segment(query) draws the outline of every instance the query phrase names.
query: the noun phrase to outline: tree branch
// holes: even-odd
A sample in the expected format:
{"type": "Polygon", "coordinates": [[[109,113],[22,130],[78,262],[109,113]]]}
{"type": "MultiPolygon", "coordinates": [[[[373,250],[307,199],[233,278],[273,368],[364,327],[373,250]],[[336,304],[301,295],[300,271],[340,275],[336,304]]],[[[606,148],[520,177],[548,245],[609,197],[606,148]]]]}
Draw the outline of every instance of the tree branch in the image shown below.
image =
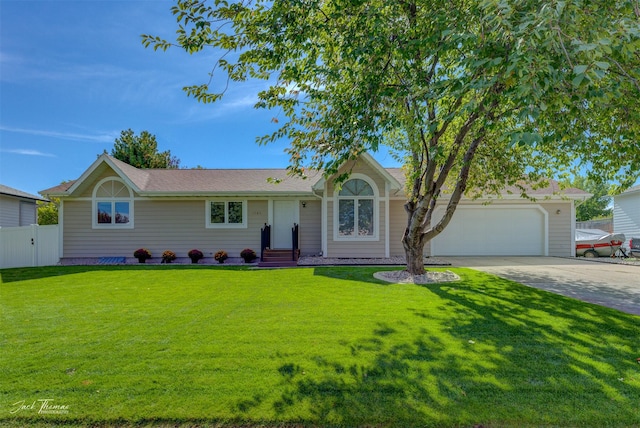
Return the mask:
{"type": "Polygon", "coordinates": [[[628,78],[633,84],[640,93],[640,85],[638,81],[628,74],[626,70],[624,69],[620,63],[613,58],[609,56],[605,56],[608,60],[613,62],[624,76],[628,78]]]}

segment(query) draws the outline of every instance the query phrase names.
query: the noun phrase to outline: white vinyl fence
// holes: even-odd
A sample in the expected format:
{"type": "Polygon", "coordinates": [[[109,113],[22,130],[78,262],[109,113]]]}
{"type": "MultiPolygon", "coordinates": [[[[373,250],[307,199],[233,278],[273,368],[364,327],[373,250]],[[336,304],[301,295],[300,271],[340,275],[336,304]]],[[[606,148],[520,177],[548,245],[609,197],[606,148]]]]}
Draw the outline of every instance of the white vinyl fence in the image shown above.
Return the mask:
{"type": "Polygon", "coordinates": [[[37,225],[18,227],[0,228],[0,268],[45,266],[54,265],[59,262],[59,225],[53,225],[39,226],[37,225]]]}

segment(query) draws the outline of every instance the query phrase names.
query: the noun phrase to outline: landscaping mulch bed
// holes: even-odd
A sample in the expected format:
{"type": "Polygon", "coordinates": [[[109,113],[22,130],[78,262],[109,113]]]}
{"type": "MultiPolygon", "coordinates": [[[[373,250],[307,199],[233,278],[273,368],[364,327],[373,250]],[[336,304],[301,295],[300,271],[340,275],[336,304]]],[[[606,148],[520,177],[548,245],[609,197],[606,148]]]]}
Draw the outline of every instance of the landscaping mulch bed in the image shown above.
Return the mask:
{"type": "MultiPolygon", "coordinates": [[[[298,262],[298,266],[356,266],[360,265],[365,266],[402,266],[406,264],[405,257],[375,258],[327,258],[315,256],[302,256],[298,262]]],[[[65,266],[82,265],[122,265],[139,264],[138,259],[131,257],[88,257],[84,258],[65,258],[61,259],[60,264],[65,266]]],[[[252,263],[245,263],[241,257],[225,259],[224,265],[242,266],[240,265],[257,266],[258,259],[252,263]]],[[[423,262],[427,266],[450,266],[451,264],[443,259],[426,257],[423,262]]],[[[217,261],[210,257],[199,260],[198,264],[203,265],[220,265],[217,261]]],[[[179,257],[170,264],[191,264],[191,260],[187,257],[179,257]]],[[[154,265],[161,264],[162,258],[158,257],[149,259],[144,263],[154,265]]]]}

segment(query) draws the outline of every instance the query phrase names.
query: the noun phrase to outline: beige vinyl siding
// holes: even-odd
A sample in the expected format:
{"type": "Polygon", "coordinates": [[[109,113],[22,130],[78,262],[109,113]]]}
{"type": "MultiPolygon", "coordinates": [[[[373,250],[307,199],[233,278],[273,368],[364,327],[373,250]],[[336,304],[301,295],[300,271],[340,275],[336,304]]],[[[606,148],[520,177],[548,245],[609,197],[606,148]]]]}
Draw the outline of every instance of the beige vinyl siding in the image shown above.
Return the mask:
{"type": "Polygon", "coordinates": [[[407,216],[404,206],[405,200],[391,200],[389,210],[389,241],[390,257],[399,256],[403,256],[405,255],[403,246],[401,240],[406,226],[407,216]]]}
{"type": "Polygon", "coordinates": [[[321,242],[321,201],[317,200],[312,200],[310,201],[305,201],[307,207],[303,207],[300,203],[300,228],[299,226],[300,241],[299,245],[302,255],[318,255],[322,249],[321,242]]]}
{"type": "MultiPolygon", "coordinates": [[[[389,226],[390,232],[389,236],[390,242],[390,256],[405,256],[404,248],[401,241],[407,222],[407,214],[404,208],[405,200],[394,200],[396,199],[390,201],[390,215],[389,226]]],[[[430,255],[430,243],[427,241],[423,252],[424,256],[429,257],[430,255]]]]}
{"type": "MultiPolygon", "coordinates": [[[[326,184],[328,198],[327,205],[327,257],[350,258],[359,257],[363,258],[380,257],[385,257],[385,201],[378,199],[379,214],[378,219],[379,224],[378,235],[378,240],[374,241],[334,241],[334,194],[335,186],[330,179],[326,184]]],[[[342,167],[339,172],[349,171],[353,174],[361,174],[366,176],[375,183],[378,192],[379,198],[385,198],[385,180],[376,170],[367,163],[363,161],[359,161],[355,163],[349,162],[342,167]]]]}
{"type": "Polygon", "coordinates": [[[0,227],[16,227],[20,226],[20,202],[17,198],[1,195],[0,196],[0,227]]]}
{"type": "Polygon", "coordinates": [[[327,243],[327,257],[348,258],[372,258],[385,257],[385,244],[384,240],[385,234],[385,215],[384,202],[379,200],[379,239],[375,241],[368,240],[366,241],[333,241],[333,235],[334,220],[333,211],[333,201],[328,201],[327,206],[328,210],[327,223],[328,242],[327,243]]]}
{"type": "Polygon", "coordinates": [[[562,257],[570,257],[574,255],[573,243],[571,227],[572,220],[571,215],[571,201],[564,202],[547,202],[538,204],[548,212],[548,244],[549,256],[562,257]],[[560,210],[559,214],[556,213],[560,210]]]}
{"type": "Polygon", "coordinates": [[[209,258],[218,250],[224,250],[232,257],[240,257],[240,252],[245,248],[250,248],[259,253],[260,247],[260,229],[267,220],[268,206],[266,200],[249,200],[247,209],[248,227],[240,229],[209,229],[205,227],[205,200],[136,200],[134,204],[134,229],[92,229],[91,201],[65,201],[64,206],[65,225],[63,257],[131,257],[136,248],[147,247],[155,257],[159,257],[165,249],[173,251],[180,257],[186,257],[189,249],[198,248],[209,258]]]}

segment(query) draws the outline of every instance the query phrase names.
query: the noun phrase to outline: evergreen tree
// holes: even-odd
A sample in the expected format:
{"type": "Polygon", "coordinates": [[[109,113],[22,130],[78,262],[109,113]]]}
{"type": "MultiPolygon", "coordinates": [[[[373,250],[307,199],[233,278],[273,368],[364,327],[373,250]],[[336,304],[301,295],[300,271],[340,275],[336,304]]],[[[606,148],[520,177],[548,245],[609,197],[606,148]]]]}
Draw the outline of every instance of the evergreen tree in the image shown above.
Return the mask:
{"type": "Polygon", "coordinates": [[[159,152],[157,146],[156,137],[146,131],[142,131],[139,136],[135,136],[133,130],[130,129],[122,131],[120,137],[116,138],[114,146],[110,155],[137,168],[159,169],[166,168],[174,169],[179,167],[180,160],[171,155],[170,151],[159,152]]]}

